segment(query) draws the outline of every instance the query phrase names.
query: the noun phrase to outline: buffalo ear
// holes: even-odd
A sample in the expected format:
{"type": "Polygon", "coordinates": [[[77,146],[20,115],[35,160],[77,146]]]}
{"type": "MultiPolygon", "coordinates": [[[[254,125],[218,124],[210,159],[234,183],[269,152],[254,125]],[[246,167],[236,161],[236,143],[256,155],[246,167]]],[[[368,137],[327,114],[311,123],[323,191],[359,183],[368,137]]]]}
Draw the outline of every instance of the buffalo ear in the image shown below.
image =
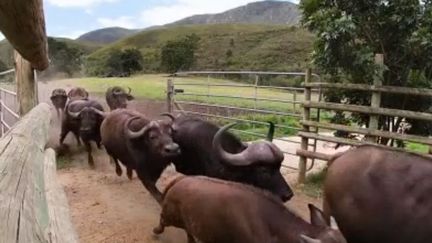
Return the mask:
{"type": "Polygon", "coordinates": [[[322,241],[320,240],[314,239],[302,234],[300,236],[300,243],[322,243],[322,241]]]}
{"type": "Polygon", "coordinates": [[[308,204],[308,206],[310,213],[310,220],[312,225],[326,227],[329,225],[325,219],[324,213],[319,209],[313,205],[312,204],[308,204]]]}

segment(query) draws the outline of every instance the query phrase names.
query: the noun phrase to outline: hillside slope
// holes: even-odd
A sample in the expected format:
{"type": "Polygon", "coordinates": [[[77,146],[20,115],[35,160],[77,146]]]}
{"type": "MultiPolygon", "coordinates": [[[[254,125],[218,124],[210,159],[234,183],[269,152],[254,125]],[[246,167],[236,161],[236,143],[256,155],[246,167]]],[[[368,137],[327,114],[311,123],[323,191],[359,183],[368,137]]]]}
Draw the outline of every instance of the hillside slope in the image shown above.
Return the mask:
{"type": "Polygon", "coordinates": [[[263,1],[259,2],[250,3],[246,5],[217,14],[212,14],[196,15],[180,20],[166,26],[175,25],[210,24],[233,23],[271,24],[280,24],[297,25],[301,17],[301,13],[296,4],[284,1],[263,1]]]}
{"type": "Polygon", "coordinates": [[[84,34],[77,38],[78,41],[82,41],[103,44],[107,44],[112,43],[121,39],[127,37],[140,31],[141,30],[135,29],[129,29],[117,27],[110,27],[112,28],[107,28],[95,30],[84,34]]]}
{"type": "Polygon", "coordinates": [[[270,70],[302,70],[309,60],[309,55],[312,50],[313,36],[305,30],[295,27],[271,25],[231,24],[216,24],[214,25],[204,25],[182,26],[145,31],[102,48],[89,56],[87,62],[87,71],[93,75],[98,75],[101,68],[111,51],[117,49],[138,48],[144,56],[144,66],[147,71],[158,71],[160,64],[160,50],[165,42],[190,34],[195,34],[200,37],[199,48],[196,54],[196,62],[193,68],[197,70],[209,69],[214,70],[230,69],[270,70]]]}

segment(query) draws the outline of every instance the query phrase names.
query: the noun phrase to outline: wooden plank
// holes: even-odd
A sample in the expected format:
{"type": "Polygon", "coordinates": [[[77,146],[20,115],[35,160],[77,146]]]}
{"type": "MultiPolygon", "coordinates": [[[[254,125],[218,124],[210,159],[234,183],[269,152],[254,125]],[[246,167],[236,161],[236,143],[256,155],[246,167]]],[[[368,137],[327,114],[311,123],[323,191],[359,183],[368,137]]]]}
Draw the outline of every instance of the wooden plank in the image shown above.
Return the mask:
{"type": "Polygon", "coordinates": [[[56,170],[56,156],[54,150],[48,148],[45,152],[44,175],[45,187],[45,191],[49,215],[49,225],[45,233],[46,237],[50,243],[78,243],[78,238],[76,232],[72,224],[67,198],[62,186],[58,182],[56,170]]]}
{"type": "MultiPolygon", "coordinates": [[[[382,54],[376,54],[375,57],[375,62],[379,67],[378,73],[374,76],[373,86],[380,86],[382,85],[383,73],[383,67],[384,63],[383,56],[382,54]]],[[[381,103],[381,92],[373,91],[371,97],[371,103],[370,107],[375,109],[380,107],[381,103]]],[[[370,114],[369,119],[369,123],[368,127],[371,129],[377,130],[379,126],[379,115],[377,114],[370,114]]],[[[370,142],[376,142],[377,137],[366,135],[366,140],[370,142]]]]}
{"type": "Polygon", "coordinates": [[[333,155],[317,152],[310,151],[301,149],[297,149],[296,152],[297,155],[309,158],[317,159],[321,160],[328,161],[332,159],[333,155]]]}
{"type": "MultiPolygon", "coordinates": [[[[298,183],[304,183],[306,179],[307,165],[307,157],[303,156],[300,156],[299,161],[298,183]]],[[[308,148],[309,143],[309,139],[306,137],[302,137],[301,140],[301,149],[303,150],[307,150],[308,148]]],[[[311,88],[305,88],[304,91],[304,97],[305,101],[310,102],[311,100],[311,88]]],[[[303,120],[310,120],[310,108],[304,106],[303,111],[303,120]]],[[[309,67],[306,71],[305,82],[306,84],[310,82],[311,80],[311,76],[312,72],[310,68],[309,67]]],[[[307,125],[303,125],[303,131],[305,132],[309,132],[310,130],[309,126],[307,125]]]]}
{"type": "Polygon", "coordinates": [[[427,156],[426,154],[417,152],[407,151],[405,149],[387,146],[379,144],[369,142],[365,141],[360,141],[348,139],[334,137],[326,136],[314,133],[299,132],[297,136],[306,137],[310,139],[316,139],[320,141],[323,141],[336,143],[353,146],[358,146],[363,144],[370,145],[385,149],[403,152],[406,152],[419,155],[429,157],[427,158],[432,158],[432,156],[427,156]]]}
{"type": "Polygon", "coordinates": [[[45,238],[43,233],[48,225],[48,212],[44,192],[43,165],[44,155],[43,151],[48,139],[48,132],[50,121],[50,106],[47,104],[40,104],[13,126],[11,130],[4,135],[0,140],[0,232],[0,242],[15,242],[19,243],[38,242],[48,242],[45,238]]]}
{"type": "Polygon", "coordinates": [[[34,69],[43,70],[47,68],[49,64],[47,46],[47,39],[45,27],[45,23],[42,0],[2,0],[0,3],[0,29],[11,44],[25,59],[30,61],[34,69]]]}
{"type": "Polygon", "coordinates": [[[15,56],[17,91],[17,99],[19,102],[19,114],[22,116],[29,112],[30,110],[38,104],[37,83],[34,75],[34,71],[30,64],[27,60],[23,59],[19,53],[15,52],[15,56]]]}
{"type": "Polygon", "coordinates": [[[421,96],[432,96],[432,89],[420,88],[403,87],[393,86],[386,86],[382,85],[378,86],[366,84],[341,83],[332,83],[316,82],[305,84],[304,83],[304,87],[316,88],[337,89],[351,90],[364,91],[373,92],[373,91],[385,93],[402,94],[406,95],[421,96]]]}
{"type": "Polygon", "coordinates": [[[371,129],[365,128],[354,127],[336,124],[327,123],[323,123],[311,121],[305,121],[303,120],[299,123],[315,127],[326,129],[330,129],[343,131],[352,133],[356,133],[366,135],[382,137],[401,140],[403,141],[407,141],[429,145],[432,145],[432,139],[430,138],[419,136],[405,134],[395,133],[390,132],[371,129]]]}
{"type": "Polygon", "coordinates": [[[421,120],[432,121],[432,113],[419,112],[409,111],[396,109],[382,108],[377,108],[361,106],[353,105],[340,104],[327,102],[320,102],[304,101],[303,106],[311,108],[323,109],[330,110],[338,111],[355,112],[367,114],[383,115],[388,116],[394,116],[403,117],[421,120]]]}

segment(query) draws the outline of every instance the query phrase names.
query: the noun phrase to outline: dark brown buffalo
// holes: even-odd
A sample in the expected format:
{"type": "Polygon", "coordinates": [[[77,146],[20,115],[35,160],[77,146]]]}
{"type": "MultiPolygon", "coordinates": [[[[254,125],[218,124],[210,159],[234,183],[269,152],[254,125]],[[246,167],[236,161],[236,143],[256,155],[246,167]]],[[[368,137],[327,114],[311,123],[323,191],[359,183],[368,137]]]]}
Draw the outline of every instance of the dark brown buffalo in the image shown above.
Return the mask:
{"type": "Polygon", "coordinates": [[[305,221],[285,207],[279,199],[271,194],[247,185],[199,176],[181,176],[170,183],[164,191],[160,224],[153,232],[160,235],[168,225],[184,229],[187,233],[189,243],[195,242],[194,238],[204,243],[317,243],[346,243],[345,239],[338,230],[329,227],[321,211],[310,204],[311,224],[305,221]]]}
{"type": "Polygon", "coordinates": [[[60,88],[58,89],[54,89],[52,92],[50,99],[57,112],[57,116],[60,117],[61,112],[63,112],[66,105],[66,104],[68,97],[65,90],[60,88]]]}
{"type": "Polygon", "coordinates": [[[324,186],[325,201],[324,206],[326,215],[334,216],[339,225],[342,232],[350,243],[420,243],[431,242],[432,236],[432,159],[414,154],[393,151],[372,146],[364,145],[335,157],[328,170],[324,186]]]}
{"type": "Polygon", "coordinates": [[[61,133],[60,138],[60,145],[63,145],[64,140],[67,134],[71,132],[75,135],[78,145],[80,145],[80,138],[82,139],[86,147],[88,154],[88,162],[90,166],[94,167],[94,161],[91,152],[91,146],[90,142],[93,141],[95,142],[98,148],[100,148],[101,137],[100,134],[100,127],[103,120],[103,109],[102,105],[98,102],[94,100],[75,100],[68,103],[65,109],[66,110],[65,115],[62,121],[61,133]]]}
{"type": "Polygon", "coordinates": [[[106,101],[111,111],[117,109],[122,108],[126,108],[127,106],[127,102],[134,99],[134,97],[130,94],[132,89],[128,88],[130,90],[127,92],[122,88],[118,86],[114,86],[107,89],[106,94],[106,101]]]}
{"type": "Polygon", "coordinates": [[[124,109],[118,109],[111,112],[104,120],[101,127],[102,142],[107,152],[114,161],[116,165],[116,173],[120,176],[122,171],[117,161],[122,162],[127,168],[128,177],[131,179],[132,175],[132,170],[135,170],[139,178],[145,187],[159,203],[161,200],[161,194],[155,185],[162,172],[170,163],[171,159],[179,154],[179,146],[173,142],[171,136],[172,130],[171,126],[172,122],[163,120],[151,121],[138,112],[124,109]]]}
{"type": "MultiPolygon", "coordinates": [[[[250,184],[270,191],[285,201],[289,200],[293,195],[292,190],[284,179],[280,172],[281,164],[284,158],[283,154],[274,144],[269,141],[261,141],[248,144],[242,143],[237,137],[227,131],[232,125],[226,126],[221,129],[213,123],[197,118],[188,116],[182,116],[177,118],[171,117],[174,121],[173,127],[174,131],[173,136],[173,140],[180,146],[182,153],[173,160],[177,171],[187,175],[201,175],[250,184]]],[[[273,123],[269,131],[268,140],[272,140],[274,129],[273,123]]]]}
{"type": "Polygon", "coordinates": [[[79,87],[75,87],[70,90],[67,95],[68,95],[69,100],[72,101],[82,99],[88,99],[89,95],[87,91],[83,88],[79,87]]]}

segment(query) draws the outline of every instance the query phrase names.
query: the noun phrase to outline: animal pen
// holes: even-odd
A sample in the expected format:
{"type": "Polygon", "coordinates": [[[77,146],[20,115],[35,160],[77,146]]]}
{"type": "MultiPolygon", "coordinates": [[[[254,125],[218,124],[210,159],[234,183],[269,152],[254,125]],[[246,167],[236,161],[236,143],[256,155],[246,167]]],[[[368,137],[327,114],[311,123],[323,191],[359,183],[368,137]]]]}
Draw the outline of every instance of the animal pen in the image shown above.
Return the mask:
{"type": "MultiPolygon", "coordinates": [[[[412,142],[425,145],[432,146],[432,139],[427,137],[383,131],[378,129],[378,120],[380,116],[389,116],[421,120],[432,121],[432,113],[384,108],[381,107],[381,95],[385,93],[412,96],[427,96],[432,97],[432,89],[412,88],[382,85],[382,68],[375,76],[373,85],[364,84],[328,83],[322,82],[320,76],[312,73],[310,69],[303,73],[267,72],[184,72],[175,74],[174,78],[170,78],[167,83],[167,111],[201,116],[260,125],[268,125],[266,122],[239,118],[232,116],[220,115],[214,108],[241,111],[248,113],[269,114],[294,118],[299,121],[301,127],[293,127],[282,124],[276,124],[276,129],[294,129],[302,141],[298,141],[288,138],[275,138],[275,140],[295,144],[299,147],[294,151],[284,151],[285,155],[298,160],[298,167],[284,166],[298,171],[298,182],[303,183],[306,177],[306,173],[312,169],[315,160],[327,161],[331,159],[331,155],[317,152],[317,141],[328,142],[345,145],[356,146],[363,144],[370,144],[391,149],[406,151],[402,148],[390,147],[378,144],[377,137],[412,142]],[[327,89],[362,91],[370,93],[372,103],[368,106],[363,106],[326,102],[322,101],[322,92],[327,89]],[[365,114],[369,116],[368,128],[340,125],[322,121],[321,116],[322,111],[331,112],[336,111],[365,114]],[[260,77],[266,75],[300,76],[304,79],[302,88],[286,87],[267,85],[260,85],[260,77]],[[254,84],[212,84],[209,77],[216,75],[249,75],[255,78],[254,84]],[[212,87],[242,88],[247,87],[255,91],[253,96],[231,95],[219,95],[211,92],[212,87]],[[291,99],[285,99],[263,98],[258,95],[258,91],[264,89],[279,89],[291,94],[291,99]],[[281,103],[292,106],[290,113],[285,110],[257,109],[256,104],[261,101],[269,101],[281,103]],[[220,105],[213,99],[226,98],[232,99],[233,103],[237,100],[251,100],[255,103],[253,108],[233,105],[220,105]],[[209,81],[205,83],[175,81],[175,76],[189,76],[192,75],[207,75],[209,81]],[[362,140],[334,137],[328,133],[332,131],[342,131],[354,134],[364,135],[366,139],[362,140]],[[188,91],[188,88],[193,86],[207,87],[207,93],[196,93],[188,91]],[[207,101],[193,102],[182,99],[189,96],[207,98],[207,101]],[[198,112],[187,109],[192,106],[205,107],[204,111],[198,112]]],[[[265,137],[264,134],[236,130],[239,132],[253,135],[259,138],[265,137]]],[[[379,65],[383,66],[383,56],[377,53],[375,62],[379,65]]]]}

